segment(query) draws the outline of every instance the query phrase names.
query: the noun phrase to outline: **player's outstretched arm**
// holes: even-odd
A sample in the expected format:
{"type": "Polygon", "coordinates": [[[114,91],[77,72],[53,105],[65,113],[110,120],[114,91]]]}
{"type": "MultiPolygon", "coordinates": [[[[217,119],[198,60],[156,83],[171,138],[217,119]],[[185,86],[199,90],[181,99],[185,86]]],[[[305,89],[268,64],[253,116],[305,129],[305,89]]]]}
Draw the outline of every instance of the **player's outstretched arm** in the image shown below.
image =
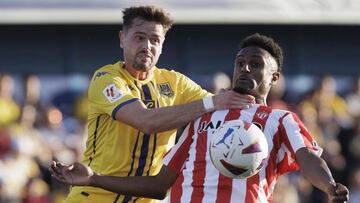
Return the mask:
{"type": "MultiPolygon", "coordinates": [[[[202,100],[198,100],[187,104],[151,109],[147,109],[142,102],[134,102],[126,105],[119,110],[117,112],[115,116],[116,119],[134,127],[145,133],[155,133],[178,128],[184,125],[209,111],[205,108],[202,100]]],[[[214,106],[214,110],[219,110],[235,108],[246,108],[254,104],[254,97],[247,95],[241,95],[231,90],[226,90],[217,95],[212,96],[214,106]]]]}
{"type": "Polygon", "coordinates": [[[121,194],[127,195],[127,194],[140,197],[145,197],[157,199],[164,199],[168,190],[173,184],[175,182],[178,175],[166,166],[163,166],[161,170],[158,175],[154,176],[121,177],[110,176],[106,176],[94,173],[90,168],[83,164],[77,162],[71,165],[66,165],[56,160],[52,164],[50,171],[53,177],[59,181],[70,185],[99,187],[104,189],[110,191],[121,194]]]}
{"type": "Polygon", "coordinates": [[[325,161],[306,148],[300,148],[296,153],[296,158],[300,166],[300,170],[302,175],[316,187],[325,192],[328,196],[330,202],[339,202],[343,203],[349,200],[349,192],[347,188],[343,185],[339,183],[336,183],[332,176],[330,171],[325,161]]]}

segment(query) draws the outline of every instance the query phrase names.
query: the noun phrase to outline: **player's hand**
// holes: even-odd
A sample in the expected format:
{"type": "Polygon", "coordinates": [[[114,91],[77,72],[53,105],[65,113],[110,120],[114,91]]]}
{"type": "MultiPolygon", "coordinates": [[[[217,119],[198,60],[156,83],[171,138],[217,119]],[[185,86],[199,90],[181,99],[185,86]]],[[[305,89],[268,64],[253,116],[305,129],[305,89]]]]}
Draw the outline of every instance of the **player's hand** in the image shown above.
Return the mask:
{"type": "Polygon", "coordinates": [[[253,96],[249,95],[244,95],[234,92],[236,91],[230,90],[221,90],[218,94],[213,96],[213,101],[215,109],[216,110],[220,110],[238,108],[244,109],[242,108],[248,108],[252,107],[255,103],[255,99],[253,96]]]}
{"type": "Polygon", "coordinates": [[[346,186],[343,185],[339,183],[335,183],[329,187],[328,192],[329,202],[334,203],[343,203],[348,201],[349,199],[349,191],[346,186]]]}
{"type": "Polygon", "coordinates": [[[63,183],[72,185],[81,186],[87,186],[91,184],[91,178],[94,174],[94,173],[91,168],[81,163],[75,162],[74,164],[70,165],[66,165],[62,163],[57,160],[53,160],[53,161],[50,168],[49,169],[52,176],[59,181],[63,183]]]}

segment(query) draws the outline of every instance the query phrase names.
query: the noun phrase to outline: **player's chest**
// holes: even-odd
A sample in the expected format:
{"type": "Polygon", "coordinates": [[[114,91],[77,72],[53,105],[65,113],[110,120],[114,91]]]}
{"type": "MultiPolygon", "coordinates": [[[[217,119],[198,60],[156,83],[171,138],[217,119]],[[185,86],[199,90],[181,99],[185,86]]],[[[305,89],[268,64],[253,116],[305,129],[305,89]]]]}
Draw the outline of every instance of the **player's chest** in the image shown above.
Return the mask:
{"type": "Polygon", "coordinates": [[[175,93],[176,87],[169,82],[161,82],[151,81],[147,83],[143,84],[141,84],[135,81],[129,81],[127,85],[128,90],[132,95],[133,97],[141,99],[145,105],[149,108],[157,108],[161,107],[174,105],[175,99],[175,93]]]}

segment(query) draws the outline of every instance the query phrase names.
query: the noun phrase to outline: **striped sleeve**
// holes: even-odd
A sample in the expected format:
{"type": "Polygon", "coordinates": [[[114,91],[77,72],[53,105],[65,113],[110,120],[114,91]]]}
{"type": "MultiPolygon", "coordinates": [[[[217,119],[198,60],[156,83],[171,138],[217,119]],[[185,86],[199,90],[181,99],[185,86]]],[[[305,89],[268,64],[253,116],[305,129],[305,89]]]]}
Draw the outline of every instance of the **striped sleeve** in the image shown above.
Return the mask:
{"type": "Polygon", "coordinates": [[[171,169],[178,174],[180,174],[187,159],[189,155],[190,144],[191,145],[193,141],[194,129],[194,121],[188,124],[188,125],[183,132],[177,144],[171,149],[167,152],[163,158],[163,164],[167,166],[171,169]]]}
{"type": "Polygon", "coordinates": [[[299,165],[296,161],[296,152],[300,149],[306,147],[320,157],[322,150],[317,144],[314,138],[310,134],[302,122],[295,113],[288,112],[283,118],[281,122],[280,128],[281,140],[282,144],[278,154],[278,164],[277,166],[278,170],[278,174],[281,174],[299,169],[299,165]]]}
{"type": "Polygon", "coordinates": [[[295,153],[296,153],[296,151],[303,147],[305,147],[309,149],[319,156],[321,155],[322,151],[322,150],[317,144],[315,140],[310,134],[307,129],[297,115],[293,113],[289,113],[284,119],[283,122],[286,132],[288,138],[292,148],[295,153]]]}

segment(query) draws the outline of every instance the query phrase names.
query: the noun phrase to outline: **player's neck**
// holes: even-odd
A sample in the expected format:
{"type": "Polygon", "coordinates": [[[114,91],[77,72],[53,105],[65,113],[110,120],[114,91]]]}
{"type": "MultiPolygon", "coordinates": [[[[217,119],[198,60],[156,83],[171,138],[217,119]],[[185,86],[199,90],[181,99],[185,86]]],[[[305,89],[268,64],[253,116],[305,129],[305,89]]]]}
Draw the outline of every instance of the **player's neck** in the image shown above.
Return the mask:
{"type": "Polygon", "coordinates": [[[125,69],[135,78],[139,80],[145,80],[152,76],[153,72],[152,69],[149,71],[140,71],[132,67],[125,66],[125,69]]]}
{"type": "Polygon", "coordinates": [[[266,97],[262,98],[261,97],[257,97],[255,98],[256,104],[267,105],[266,101],[266,97]]]}

